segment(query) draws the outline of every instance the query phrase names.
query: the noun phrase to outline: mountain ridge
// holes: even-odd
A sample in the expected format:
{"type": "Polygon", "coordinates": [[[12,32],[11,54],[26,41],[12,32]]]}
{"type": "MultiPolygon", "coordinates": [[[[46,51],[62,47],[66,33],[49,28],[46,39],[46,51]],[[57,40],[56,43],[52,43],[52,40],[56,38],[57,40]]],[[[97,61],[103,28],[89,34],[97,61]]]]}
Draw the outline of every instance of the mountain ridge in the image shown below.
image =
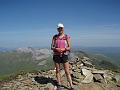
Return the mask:
{"type": "MultiPolygon", "coordinates": [[[[99,69],[94,65],[92,61],[93,58],[90,58],[86,53],[82,51],[77,51],[79,52],[75,52],[76,57],[74,59],[76,60],[73,60],[70,62],[71,68],[70,67],[71,75],[72,77],[75,90],[110,90],[119,90],[120,88],[120,76],[118,72],[114,72],[110,70],[104,69],[99,69]]],[[[0,85],[1,90],[36,90],[55,90],[56,88],[55,70],[53,69],[43,71],[45,70],[40,71],[36,71],[27,73],[21,72],[22,73],[15,76],[9,80],[4,81],[6,82],[1,82],[1,87],[0,85]]],[[[62,90],[68,90],[68,84],[65,75],[64,70],[61,70],[62,82],[62,90]]]]}

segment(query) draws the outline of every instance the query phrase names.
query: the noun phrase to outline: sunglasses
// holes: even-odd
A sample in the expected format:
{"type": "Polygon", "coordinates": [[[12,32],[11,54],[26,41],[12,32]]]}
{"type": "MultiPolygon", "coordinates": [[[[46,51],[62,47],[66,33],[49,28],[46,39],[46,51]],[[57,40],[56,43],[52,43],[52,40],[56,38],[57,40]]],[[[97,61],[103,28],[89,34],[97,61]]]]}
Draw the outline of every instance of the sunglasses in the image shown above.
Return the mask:
{"type": "Polygon", "coordinates": [[[60,28],[56,28],[59,30],[63,29],[63,27],[58,27],[60,28]]]}

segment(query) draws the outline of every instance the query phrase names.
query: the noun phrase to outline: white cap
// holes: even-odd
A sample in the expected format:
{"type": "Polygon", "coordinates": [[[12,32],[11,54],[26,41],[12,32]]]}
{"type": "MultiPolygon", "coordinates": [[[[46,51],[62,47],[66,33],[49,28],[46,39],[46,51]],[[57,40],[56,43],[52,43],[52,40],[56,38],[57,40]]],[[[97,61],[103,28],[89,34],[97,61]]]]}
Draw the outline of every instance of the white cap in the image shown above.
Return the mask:
{"type": "Polygon", "coordinates": [[[60,22],[57,26],[57,28],[63,27],[65,26],[61,23],[60,22]]]}

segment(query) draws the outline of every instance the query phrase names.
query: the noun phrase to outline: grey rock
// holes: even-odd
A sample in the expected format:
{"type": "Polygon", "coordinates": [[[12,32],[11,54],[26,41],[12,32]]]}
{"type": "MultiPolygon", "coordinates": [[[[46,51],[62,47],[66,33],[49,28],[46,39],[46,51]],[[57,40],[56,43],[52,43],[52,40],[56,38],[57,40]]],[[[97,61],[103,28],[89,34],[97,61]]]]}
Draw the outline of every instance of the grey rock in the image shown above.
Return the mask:
{"type": "Polygon", "coordinates": [[[91,60],[89,58],[84,56],[83,59],[83,61],[91,60]]]}
{"type": "Polygon", "coordinates": [[[81,73],[75,72],[73,74],[74,79],[75,78],[80,79],[81,75],[81,73]]]}
{"type": "Polygon", "coordinates": [[[102,82],[100,81],[104,78],[99,74],[94,74],[93,77],[94,75],[94,80],[97,81],[102,82]]]}
{"type": "Polygon", "coordinates": [[[78,85],[78,82],[77,82],[73,80],[73,82],[72,80],[73,85],[78,85]]]}
{"type": "Polygon", "coordinates": [[[92,73],[95,74],[105,74],[107,72],[104,70],[93,70],[92,73]]]}
{"type": "Polygon", "coordinates": [[[60,72],[61,78],[64,74],[65,76],[65,74],[64,70],[61,70],[60,72]]]}
{"type": "Polygon", "coordinates": [[[82,70],[82,74],[86,76],[92,74],[91,71],[83,68],[82,70]]]}
{"type": "Polygon", "coordinates": [[[117,82],[120,81],[120,75],[115,75],[111,78],[117,82]]]}
{"type": "Polygon", "coordinates": [[[93,67],[92,63],[87,61],[86,61],[82,63],[84,64],[84,65],[88,67],[93,67]]]}
{"type": "Polygon", "coordinates": [[[92,73],[88,75],[87,75],[83,81],[80,82],[84,83],[91,83],[93,80],[93,74],[92,73]]]}
{"type": "Polygon", "coordinates": [[[82,69],[83,76],[84,74],[85,76],[85,77],[83,81],[80,82],[84,83],[91,83],[93,80],[93,75],[90,70],[84,69],[82,69]]]}
{"type": "Polygon", "coordinates": [[[72,78],[73,81],[77,83],[80,83],[80,79],[72,78]]]}
{"type": "Polygon", "coordinates": [[[81,69],[86,69],[91,71],[95,70],[97,70],[93,67],[81,66],[81,69]]]}
{"type": "Polygon", "coordinates": [[[120,81],[118,81],[116,85],[118,86],[116,87],[120,87],[120,81]]]}
{"type": "Polygon", "coordinates": [[[47,90],[54,90],[54,85],[53,85],[50,83],[49,82],[46,86],[47,90]]]}

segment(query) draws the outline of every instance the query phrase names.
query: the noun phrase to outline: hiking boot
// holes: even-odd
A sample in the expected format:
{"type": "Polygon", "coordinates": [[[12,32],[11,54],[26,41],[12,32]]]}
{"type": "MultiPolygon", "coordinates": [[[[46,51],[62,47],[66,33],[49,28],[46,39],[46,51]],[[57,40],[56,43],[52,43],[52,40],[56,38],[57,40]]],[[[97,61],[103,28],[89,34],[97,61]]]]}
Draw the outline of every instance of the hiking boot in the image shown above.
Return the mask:
{"type": "Polygon", "coordinates": [[[75,90],[75,89],[71,87],[69,90],[75,90]]]}
{"type": "Polygon", "coordinates": [[[60,85],[58,85],[56,90],[62,90],[60,85]]]}

